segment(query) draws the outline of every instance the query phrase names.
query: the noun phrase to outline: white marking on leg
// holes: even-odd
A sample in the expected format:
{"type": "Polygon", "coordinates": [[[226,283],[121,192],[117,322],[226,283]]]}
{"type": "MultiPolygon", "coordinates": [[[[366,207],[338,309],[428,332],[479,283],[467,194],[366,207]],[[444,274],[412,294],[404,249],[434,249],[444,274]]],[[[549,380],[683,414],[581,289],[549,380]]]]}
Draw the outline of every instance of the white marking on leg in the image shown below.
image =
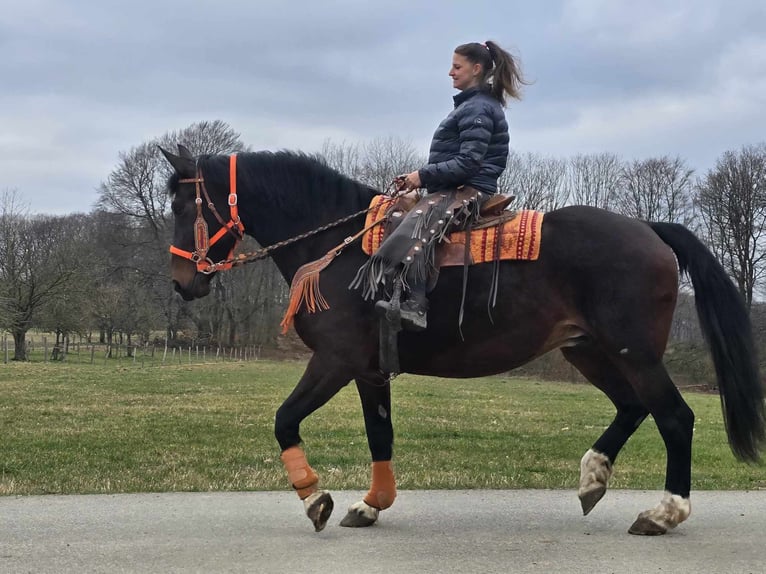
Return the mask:
{"type": "Polygon", "coordinates": [[[329,492],[325,490],[318,490],[308,496],[302,500],[304,506],[304,510],[307,514],[310,508],[318,498],[324,494],[329,492]]]}
{"type": "Polygon", "coordinates": [[[606,488],[613,471],[611,463],[609,459],[605,454],[589,449],[582,458],[580,465],[581,470],[580,485],[577,495],[581,498],[586,494],[602,487],[606,488]]]}
{"type": "Polygon", "coordinates": [[[652,509],[642,512],[638,517],[648,519],[668,530],[674,528],[689,517],[691,510],[690,500],[666,491],[661,502],[652,509]]]}
{"type": "Polygon", "coordinates": [[[353,512],[361,515],[368,519],[376,522],[379,516],[380,510],[373,507],[369,505],[362,500],[358,502],[351,505],[348,510],[349,513],[353,512]]]}

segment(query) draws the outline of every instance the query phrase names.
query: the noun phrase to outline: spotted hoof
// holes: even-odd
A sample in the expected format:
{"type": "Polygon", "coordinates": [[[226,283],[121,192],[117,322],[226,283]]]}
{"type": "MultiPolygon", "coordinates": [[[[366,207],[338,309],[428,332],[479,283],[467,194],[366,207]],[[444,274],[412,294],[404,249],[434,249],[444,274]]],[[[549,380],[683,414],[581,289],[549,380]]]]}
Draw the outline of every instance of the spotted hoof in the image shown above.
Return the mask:
{"type": "Polygon", "coordinates": [[[322,531],[325,527],[332,513],[334,507],[334,503],[329,492],[325,491],[319,491],[312,494],[304,500],[304,505],[306,514],[313,523],[316,532],[322,531]]]}
{"type": "Polygon", "coordinates": [[[691,506],[688,498],[666,492],[661,502],[652,509],[640,513],[638,517],[628,531],[630,534],[652,536],[661,535],[666,533],[688,518],[691,511],[691,506]]]}
{"type": "Polygon", "coordinates": [[[355,528],[362,527],[367,527],[372,525],[377,521],[379,514],[379,510],[366,504],[366,503],[362,501],[350,506],[347,513],[340,524],[343,527],[351,527],[355,528]]]}
{"type": "Polygon", "coordinates": [[[605,485],[599,485],[598,487],[579,495],[580,500],[583,513],[586,517],[596,505],[603,497],[607,489],[605,485]]]}
{"type": "Polygon", "coordinates": [[[581,472],[580,485],[578,490],[578,494],[584,515],[588,515],[591,511],[602,498],[606,492],[608,483],[612,475],[612,465],[610,460],[605,454],[589,449],[582,458],[580,464],[581,472]]]}
{"type": "Polygon", "coordinates": [[[655,536],[667,534],[667,528],[659,524],[647,517],[640,515],[639,516],[627,532],[634,535],[655,536]]]}

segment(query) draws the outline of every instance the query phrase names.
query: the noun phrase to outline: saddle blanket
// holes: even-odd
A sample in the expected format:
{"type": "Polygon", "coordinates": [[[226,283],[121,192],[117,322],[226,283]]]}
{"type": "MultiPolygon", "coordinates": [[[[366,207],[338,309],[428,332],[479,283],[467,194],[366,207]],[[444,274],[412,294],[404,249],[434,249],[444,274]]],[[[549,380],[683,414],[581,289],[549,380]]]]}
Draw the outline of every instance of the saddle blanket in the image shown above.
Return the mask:
{"type": "MultiPolygon", "coordinates": [[[[541,233],[544,213],[532,210],[521,210],[513,218],[494,226],[472,230],[470,237],[470,255],[472,264],[490,262],[498,258],[502,260],[536,260],[539,256],[541,244],[541,233]]],[[[436,251],[436,263],[438,267],[463,265],[465,256],[466,231],[457,231],[448,235],[443,242],[438,245],[436,251]]],[[[377,251],[384,239],[385,224],[380,224],[367,231],[362,238],[362,248],[367,255],[371,255],[377,251]]],[[[369,226],[383,217],[391,204],[385,196],[380,195],[373,197],[365,225],[369,226]]]]}

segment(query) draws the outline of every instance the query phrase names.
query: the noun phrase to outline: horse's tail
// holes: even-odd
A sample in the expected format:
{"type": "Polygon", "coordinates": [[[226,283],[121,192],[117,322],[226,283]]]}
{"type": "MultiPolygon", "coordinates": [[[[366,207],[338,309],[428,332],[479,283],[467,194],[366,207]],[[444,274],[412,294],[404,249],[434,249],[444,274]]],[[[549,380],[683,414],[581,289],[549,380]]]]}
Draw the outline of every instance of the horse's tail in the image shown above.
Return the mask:
{"type": "Polygon", "coordinates": [[[760,378],[748,312],[740,294],[732,281],[710,251],[691,231],[679,224],[652,222],[648,223],[661,239],[675,252],[680,270],[690,277],[695,293],[695,303],[703,335],[711,352],[716,373],[725,424],[731,449],[739,459],[753,462],[759,460],[759,452],[766,441],[766,408],[764,404],[764,391],[760,378]]]}

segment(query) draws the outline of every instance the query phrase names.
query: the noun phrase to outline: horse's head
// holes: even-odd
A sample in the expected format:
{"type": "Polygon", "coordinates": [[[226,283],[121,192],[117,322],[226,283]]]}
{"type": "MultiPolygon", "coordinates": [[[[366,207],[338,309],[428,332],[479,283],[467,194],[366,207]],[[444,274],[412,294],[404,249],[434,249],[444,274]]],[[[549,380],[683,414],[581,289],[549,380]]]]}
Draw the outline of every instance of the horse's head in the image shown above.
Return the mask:
{"type": "Polygon", "coordinates": [[[171,206],[174,219],[174,230],[171,248],[171,274],[175,290],[186,300],[203,297],[210,293],[210,281],[216,271],[231,268],[230,259],[244,229],[238,217],[236,187],[236,155],[231,160],[229,190],[224,189],[227,184],[219,177],[206,180],[199,163],[185,147],[178,144],[179,156],[159,148],[176,172],[168,182],[169,193],[173,196],[171,206]],[[228,215],[228,221],[220,214],[228,215]]]}

